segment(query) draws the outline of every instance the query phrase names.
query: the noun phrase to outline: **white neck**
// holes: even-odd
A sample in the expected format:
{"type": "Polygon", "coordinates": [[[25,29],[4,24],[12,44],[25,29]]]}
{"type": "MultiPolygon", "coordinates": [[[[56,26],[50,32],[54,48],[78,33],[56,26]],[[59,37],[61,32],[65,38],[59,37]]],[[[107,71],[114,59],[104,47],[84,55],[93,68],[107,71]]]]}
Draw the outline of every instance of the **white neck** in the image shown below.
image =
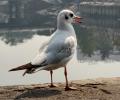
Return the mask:
{"type": "Polygon", "coordinates": [[[61,21],[58,20],[57,25],[57,29],[67,31],[71,33],[75,34],[74,28],[73,27],[71,23],[69,23],[61,21]]]}

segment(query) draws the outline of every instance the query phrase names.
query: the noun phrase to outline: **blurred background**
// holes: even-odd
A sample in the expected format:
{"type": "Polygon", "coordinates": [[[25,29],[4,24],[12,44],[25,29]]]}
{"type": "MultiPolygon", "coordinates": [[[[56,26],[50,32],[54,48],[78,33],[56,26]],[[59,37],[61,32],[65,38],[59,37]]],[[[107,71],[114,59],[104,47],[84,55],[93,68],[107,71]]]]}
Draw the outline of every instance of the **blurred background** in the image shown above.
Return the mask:
{"type": "MultiPolygon", "coordinates": [[[[21,72],[14,73],[8,73],[8,70],[12,68],[28,62],[35,56],[40,46],[56,28],[56,19],[58,12],[64,9],[70,9],[74,11],[78,15],[83,16],[83,23],[81,24],[74,25],[78,40],[78,45],[76,57],[71,61],[70,65],[73,72],[70,73],[74,73],[76,72],[81,73],[77,76],[73,75],[69,76],[71,80],[84,78],[103,77],[120,76],[119,72],[120,60],[120,0],[0,0],[0,70],[0,85],[23,84],[37,82],[49,82],[49,78],[47,78],[47,74],[40,72],[41,79],[36,79],[38,74],[26,78],[21,78],[21,72]],[[75,65],[77,67],[71,67],[75,65]],[[8,79],[12,80],[8,82],[8,79]],[[31,80],[28,79],[31,77],[31,80]],[[16,73],[20,73],[19,75],[16,73]]],[[[56,72],[58,73],[55,79],[57,81],[63,81],[63,75],[61,78],[61,69],[56,72]]]]}

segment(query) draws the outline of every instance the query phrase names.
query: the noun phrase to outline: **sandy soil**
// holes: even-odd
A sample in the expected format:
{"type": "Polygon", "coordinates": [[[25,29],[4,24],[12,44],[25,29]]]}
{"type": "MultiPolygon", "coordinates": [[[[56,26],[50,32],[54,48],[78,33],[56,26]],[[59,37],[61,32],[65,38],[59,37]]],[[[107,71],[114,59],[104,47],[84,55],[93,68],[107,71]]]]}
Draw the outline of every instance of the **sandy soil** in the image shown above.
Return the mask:
{"type": "Polygon", "coordinates": [[[74,81],[70,82],[70,85],[78,88],[77,90],[73,91],[64,91],[64,83],[55,83],[59,86],[54,88],[49,88],[48,84],[36,84],[32,85],[16,86],[4,86],[0,87],[0,100],[120,100],[120,78],[98,78],[100,79],[86,80],[82,80],[74,81]]]}

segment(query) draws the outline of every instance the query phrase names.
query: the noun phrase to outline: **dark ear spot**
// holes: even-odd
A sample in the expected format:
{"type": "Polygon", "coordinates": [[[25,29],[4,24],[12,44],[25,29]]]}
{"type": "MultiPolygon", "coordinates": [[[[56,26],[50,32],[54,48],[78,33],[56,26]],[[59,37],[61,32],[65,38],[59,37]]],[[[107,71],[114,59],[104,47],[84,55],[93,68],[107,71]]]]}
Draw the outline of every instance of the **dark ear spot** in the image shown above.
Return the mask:
{"type": "Polygon", "coordinates": [[[70,15],[71,19],[73,16],[73,14],[71,12],[70,15]]]}
{"type": "Polygon", "coordinates": [[[68,20],[68,16],[66,15],[65,14],[65,19],[68,20]]]}

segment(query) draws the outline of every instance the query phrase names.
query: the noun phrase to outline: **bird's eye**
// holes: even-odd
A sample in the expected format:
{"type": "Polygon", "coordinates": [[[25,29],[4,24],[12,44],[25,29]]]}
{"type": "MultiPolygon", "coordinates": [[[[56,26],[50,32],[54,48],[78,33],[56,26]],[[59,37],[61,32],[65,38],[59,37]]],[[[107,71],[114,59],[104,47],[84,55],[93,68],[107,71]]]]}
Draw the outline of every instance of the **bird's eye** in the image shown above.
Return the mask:
{"type": "Polygon", "coordinates": [[[70,15],[71,19],[73,16],[73,14],[71,12],[70,15]]]}
{"type": "Polygon", "coordinates": [[[68,16],[66,15],[65,14],[65,19],[68,20],[68,16]]]}

